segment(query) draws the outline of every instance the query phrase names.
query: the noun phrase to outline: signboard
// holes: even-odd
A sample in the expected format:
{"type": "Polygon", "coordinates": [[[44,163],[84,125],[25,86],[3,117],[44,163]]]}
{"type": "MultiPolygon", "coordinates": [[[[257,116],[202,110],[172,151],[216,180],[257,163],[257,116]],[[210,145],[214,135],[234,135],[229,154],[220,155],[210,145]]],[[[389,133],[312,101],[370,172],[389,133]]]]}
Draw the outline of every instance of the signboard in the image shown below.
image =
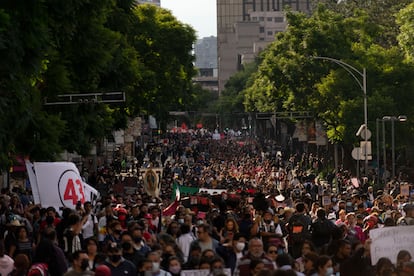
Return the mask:
{"type": "Polygon", "coordinates": [[[327,195],[325,196],[323,196],[322,199],[322,204],[323,206],[327,206],[331,204],[331,197],[327,195]]]}
{"type": "Polygon", "coordinates": [[[375,229],[370,230],[370,238],[372,239],[371,250],[371,259],[373,266],[377,263],[379,258],[384,257],[388,257],[395,265],[397,257],[399,250],[405,250],[409,251],[412,256],[414,256],[414,226],[395,226],[393,227],[386,227],[375,229]]]}
{"type": "Polygon", "coordinates": [[[402,196],[406,196],[409,197],[410,195],[410,185],[408,184],[402,184],[400,187],[400,193],[402,196]]]}
{"type": "Polygon", "coordinates": [[[62,207],[75,208],[78,202],[84,203],[86,201],[94,202],[98,198],[99,194],[97,190],[83,181],[75,164],[70,162],[34,162],[33,164],[26,160],[26,166],[33,193],[33,196],[35,204],[40,204],[44,207],[52,206],[56,208],[62,207]]]}

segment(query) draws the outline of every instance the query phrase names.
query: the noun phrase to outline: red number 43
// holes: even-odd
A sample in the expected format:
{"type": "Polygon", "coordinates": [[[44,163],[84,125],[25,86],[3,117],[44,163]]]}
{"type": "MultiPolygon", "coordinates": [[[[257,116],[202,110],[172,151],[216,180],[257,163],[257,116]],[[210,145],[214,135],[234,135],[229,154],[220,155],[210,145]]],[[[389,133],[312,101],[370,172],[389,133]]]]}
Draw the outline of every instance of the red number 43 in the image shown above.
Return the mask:
{"type": "Polygon", "coordinates": [[[85,202],[85,198],[82,183],[79,179],[76,179],[75,184],[76,182],[76,187],[73,181],[73,179],[69,178],[66,188],[64,192],[64,196],[63,197],[65,201],[68,200],[72,200],[73,205],[76,205],[79,200],[82,204],[85,202]],[[79,197],[78,195],[78,191],[80,195],[79,197]]]}

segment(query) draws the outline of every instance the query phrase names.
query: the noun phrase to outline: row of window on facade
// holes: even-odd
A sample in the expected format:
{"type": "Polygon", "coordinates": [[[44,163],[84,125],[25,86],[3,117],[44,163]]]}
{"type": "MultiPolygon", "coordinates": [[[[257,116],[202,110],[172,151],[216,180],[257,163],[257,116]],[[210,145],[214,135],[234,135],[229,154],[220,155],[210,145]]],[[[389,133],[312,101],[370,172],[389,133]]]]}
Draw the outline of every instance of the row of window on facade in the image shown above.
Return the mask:
{"type": "MultiPolygon", "coordinates": [[[[267,17],[266,20],[269,22],[273,22],[280,23],[284,22],[284,17],[267,17]]],[[[266,17],[252,17],[252,21],[257,21],[261,22],[265,21],[265,18],[266,17]]]]}

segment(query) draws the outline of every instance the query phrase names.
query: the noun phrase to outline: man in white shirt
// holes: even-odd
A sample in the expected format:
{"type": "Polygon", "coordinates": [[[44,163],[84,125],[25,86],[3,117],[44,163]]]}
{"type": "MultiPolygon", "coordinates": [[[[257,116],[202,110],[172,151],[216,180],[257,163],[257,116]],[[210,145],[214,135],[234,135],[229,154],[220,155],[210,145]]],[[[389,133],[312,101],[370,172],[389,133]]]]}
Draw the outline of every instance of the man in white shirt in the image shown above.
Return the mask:
{"type": "Polygon", "coordinates": [[[85,202],[84,205],[84,215],[82,219],[82,236],[83,240],[85,240],[96,235],[97,234],[98,224],[98,220],[95,214],[93,214],[92,210],[92,206],[91,202],[85,202]]]}

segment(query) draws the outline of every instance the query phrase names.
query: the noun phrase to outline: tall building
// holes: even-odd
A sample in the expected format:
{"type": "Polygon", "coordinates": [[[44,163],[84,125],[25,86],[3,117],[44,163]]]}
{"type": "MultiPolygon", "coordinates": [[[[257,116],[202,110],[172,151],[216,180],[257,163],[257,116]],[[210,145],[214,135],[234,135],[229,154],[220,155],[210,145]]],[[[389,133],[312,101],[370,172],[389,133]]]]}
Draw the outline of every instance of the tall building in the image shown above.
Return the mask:
{"type": "Polygon", "coordinates": [[[200,84],[204,88],[211,91],[218,92],[218,86],[217,51],[217,37],[213,36],[198,39],[194,46],[195,64],[194,64],[198,71],[197,75],[194,79],[194,81],[200,84]]]}
{"type": "Polygon", "coordinates": [[[284,31],[287,25],[284,11],[286,6],[295,11],[310,12],[312,0],[217,0],[217,4],[218,68],[218,85],[219,93],[224,89],[224,85],[230,77],[242,68],[243,64],[252,62],[257,54],[273,41],[276,33],[284,31]]]}

